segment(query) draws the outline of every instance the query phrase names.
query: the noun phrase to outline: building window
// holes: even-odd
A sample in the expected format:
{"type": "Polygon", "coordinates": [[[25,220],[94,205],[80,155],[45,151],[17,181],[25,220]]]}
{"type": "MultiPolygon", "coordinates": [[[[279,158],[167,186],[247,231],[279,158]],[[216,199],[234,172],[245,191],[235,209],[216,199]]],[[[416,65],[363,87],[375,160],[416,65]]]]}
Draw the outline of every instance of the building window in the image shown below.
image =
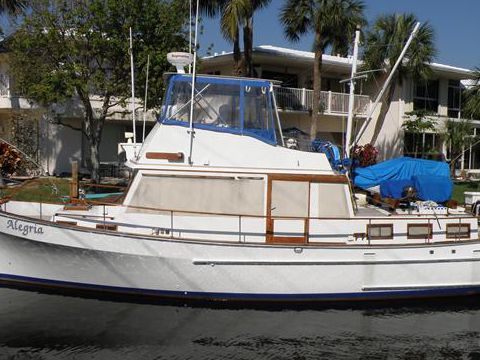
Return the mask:
{"type": "Polygon", "coordinates": [[[449,239],[469,239],[470,237],[470,224],[463,224],[457,223],[459,224],[447,224],[446,231],[446,237],[449,239]]]}
{"type": "Polygon", "coordinates": [[[434,133],[421,133],[405,132],[404,137],[404,156],[433,160],[444,161],[444,156],[442,153],[440,148],[441,144],[441,139],[439,139],[439,135],[434,133]]]}
{"type": "Polygon", "coordinates": [[[391,239],[393,239],[393,224],[368,224],[367,227],[367,235],[369,240],[391,239]]]}
{"type": "Polygon", "coordinates": [[[433,228],[432,224],[408,224],[407,227],[407,238],[410,239],[432,239],[433,235],[433,228]]]}
{"type": "Polygon", "coordinates": [[[428,80],[424,81],[421,81],[415,84],[414,96],[413,100],[414,106],[414,110],[425,110],[430,111],[436,113],[438,112],[438,90],[439,84],[438,80],[428,80]]]}
{"type": "Polygon", "coordinates": [[[461,107],[462,95],[462,88],[461,84],[459,80],[449,80],[448,89],[448,117],[455,118],[460,118],[461,107]]]}

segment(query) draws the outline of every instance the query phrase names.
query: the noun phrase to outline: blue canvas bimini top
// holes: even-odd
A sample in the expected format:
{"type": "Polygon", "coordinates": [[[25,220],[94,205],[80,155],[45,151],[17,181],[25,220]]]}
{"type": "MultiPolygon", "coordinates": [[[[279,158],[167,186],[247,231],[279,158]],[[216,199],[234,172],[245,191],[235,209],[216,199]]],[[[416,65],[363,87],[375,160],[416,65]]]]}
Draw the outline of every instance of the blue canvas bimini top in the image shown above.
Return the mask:
{"type": "MultiPolygon", "coordinates": [[[[250,136],[275,146],[276,140],[271,84],[269,81],[252,79],[230,78],[225,78],[201,75],[195,78],[195,90],[193,120],[194,128],[250,136]]],[[[188,74],[176,74],[170,77],[165,103],[160,119],[163,124],[189,126],[192,83],[192,76],[188,74]]]]}

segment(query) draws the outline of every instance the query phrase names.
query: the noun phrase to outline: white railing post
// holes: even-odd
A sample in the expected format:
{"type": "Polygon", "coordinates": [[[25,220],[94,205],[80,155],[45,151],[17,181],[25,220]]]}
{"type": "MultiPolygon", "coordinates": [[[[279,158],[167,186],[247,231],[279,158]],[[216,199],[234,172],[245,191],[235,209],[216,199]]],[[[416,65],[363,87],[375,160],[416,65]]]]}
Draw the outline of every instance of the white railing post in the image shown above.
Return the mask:
{"type": "Polygon", "coordinates": [[[307,110],[306,97],[306,89],[304,88],[302,88],[302,96],[301,100],[302,108],[303,110],[307,110]]]}
{"type": "Polygon", "coordinates": [[[327,108],[327,113],[331,113],[332,97],[332,92],[330,91],[328,91],[328,95],[327,108]]]}

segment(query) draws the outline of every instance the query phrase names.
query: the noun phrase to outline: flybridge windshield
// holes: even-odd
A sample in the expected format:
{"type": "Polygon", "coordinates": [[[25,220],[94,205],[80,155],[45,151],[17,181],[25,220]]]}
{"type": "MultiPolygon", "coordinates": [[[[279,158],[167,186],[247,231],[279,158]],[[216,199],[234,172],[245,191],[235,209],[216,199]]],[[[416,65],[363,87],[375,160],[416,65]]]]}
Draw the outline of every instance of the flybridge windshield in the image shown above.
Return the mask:
{"type": "MultiPolygon", "coordinates": [[[[276,144],[271,88],[269,81],[229,78],[220,78],[204,76],[196,77],[193,118],[194,127],[203,129],[251,136],[268,143],[276,144]]],[[[170,80],[165,103],[161,118],[163,123],[187,126],[189,125],[191,92],[191,75],[173,75],[170,80]]]]}

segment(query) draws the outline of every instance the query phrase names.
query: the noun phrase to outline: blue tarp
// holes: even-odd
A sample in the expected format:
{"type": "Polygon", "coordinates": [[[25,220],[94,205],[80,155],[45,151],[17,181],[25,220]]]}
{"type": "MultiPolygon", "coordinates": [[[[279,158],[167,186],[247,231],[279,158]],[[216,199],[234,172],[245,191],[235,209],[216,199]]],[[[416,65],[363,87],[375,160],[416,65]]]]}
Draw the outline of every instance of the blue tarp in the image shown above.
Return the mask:
{"type": "Polygon", "coordinates": [[[434,176],[421,175],[419,176],[414,176],[413,178],[414,186],[417,191],[417,195],[419,199],[424,200],[431,200],[441,203],[447,201],[451,198],[453,187],[453,183],[449,177],[441,176],[436,177],[434,176]]]}
{"type": "Polygon", "coordinates": [[[403,157],[383,162],[372,166],[361,168],[354,169],[354,184],[359,187],[366,189],[380,184],[381,196],[386,197],[401,198],[404,186],[412,185],[416,188],[418,197],[423,200],[432,200],[438,202],[443,202],[448,200],[451,196],[453,186],[450,177],[450,170],[447,163],[435,161],[403,157]]]}
{"type": "Polygon", "coordinates": [[[380,183],[380,193],[383,198],[396,198],[394,199],[402,198],[405,187],[414,186],[414,183],[412,179],[404,179],[400,180],[387,180],[380,183]]]}

